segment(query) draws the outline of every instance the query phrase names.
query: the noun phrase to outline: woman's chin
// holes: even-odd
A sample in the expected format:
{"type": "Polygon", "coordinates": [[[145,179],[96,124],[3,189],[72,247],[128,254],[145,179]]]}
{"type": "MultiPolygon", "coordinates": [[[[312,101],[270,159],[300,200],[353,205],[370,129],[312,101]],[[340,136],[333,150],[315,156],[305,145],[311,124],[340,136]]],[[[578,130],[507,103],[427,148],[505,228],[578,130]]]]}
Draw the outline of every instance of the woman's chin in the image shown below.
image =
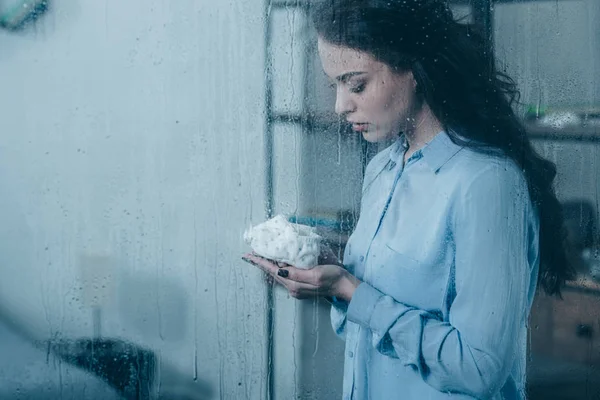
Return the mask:
{"type": "Polygon", "coordinates": [[[363,139],[371,143],[376,143],[380,141],[380,139],[378,136],[376,131],[363,131],[365,132],[361,132],[363,139]]]}
{"type": "Polygon", "coordinates": [[[389,142],[394,141],[397,137],[397,135],[383,133],[379,131],[373,130],[375,131],[368,131],[362,132],[362,135],[365,140],[371,143],[378,143],[389,142]]]}

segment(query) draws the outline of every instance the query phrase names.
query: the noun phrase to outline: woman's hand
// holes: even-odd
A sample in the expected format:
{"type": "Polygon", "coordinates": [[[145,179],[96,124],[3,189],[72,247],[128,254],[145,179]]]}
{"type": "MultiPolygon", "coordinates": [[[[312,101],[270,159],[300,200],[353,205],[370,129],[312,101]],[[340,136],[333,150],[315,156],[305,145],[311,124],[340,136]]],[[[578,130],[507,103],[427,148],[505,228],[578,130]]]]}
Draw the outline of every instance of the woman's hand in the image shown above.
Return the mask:
{"type": "Polygon", "coordinates": [[[285,287],[293,298],[301,299],[318,296],[334,296],[338,298],[349,302],[356,288],[360,283],[360,281],[339,265],[327,264],[317,266],[311,269],[301,269],[282,263],[278,264],[254,254],[246,254],[242,258],[246,261],[258,267],[267,273],[276,281],[285,287]]]}

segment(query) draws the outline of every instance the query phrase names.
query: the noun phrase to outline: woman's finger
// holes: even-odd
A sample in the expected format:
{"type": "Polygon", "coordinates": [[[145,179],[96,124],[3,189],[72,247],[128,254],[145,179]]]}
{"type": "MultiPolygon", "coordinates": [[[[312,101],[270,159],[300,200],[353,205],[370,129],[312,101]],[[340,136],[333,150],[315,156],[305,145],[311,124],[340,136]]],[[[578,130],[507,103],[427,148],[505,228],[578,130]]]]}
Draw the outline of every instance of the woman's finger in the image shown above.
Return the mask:
{"type": "Polygon", "coordinates": [[[245,261],[261,269],[267,273],[266,281],[270,283],[275,281],[285,287],[292,296],[296,298],[303,298],[313,296],[319,294],[321,288],[312,283],[310,283],[315,281],[315,271],[299,269],[284,263],[275,263],[258,256],[251,254],[246,254],[241,258],[245,261]],[[281,268],[278,264],[282,264],[281,268]]]}
{"type": "Polygon", "coordinates": [[[291,296],[297,299],[303,299],[321,295],[324,293],[319,287],[306,283],[299,282],[287,279],[277,275],[274,277],[275,281],[282,285],[288,292],[291,296]]]}
{"type": "Polygon", "coordinates": [[[258,267],[264,271],[272,275],[276,275],[279,268],[277,265],[261,257],[251,254],[246,254],[241,258],[247,262],[258,267]]]}
{"type": "Polygon", "coordinates": [[[310,284],[295,281],[280,277],[279,275],[274,278],[280,283],[285,286],[287,290],[291,292],[312,293],[316,293],[319,289],[318,287],[310,284]]]}
{"type": "Polygon", "coordinates": [[[292,267],[287,267],[279,270],[278,272],[279,276],[281,276],[290,280],[303,283],[312,285],[313,286],[317,286],[319,281],[319,273],[317,268],[309,269],[303,269],[292,267]]]}
{"type": "Polygon", "coordinates": [[[278,283],[287,288],[287,284],[291,281],[281,278],[277,273],[281,270],[278,265],[263,258],[252,254],[246,254],[241,258],[245,261],[261,269],[266,273],[265,277],[267,283],[271,284],[276,281],[278,283]]]}

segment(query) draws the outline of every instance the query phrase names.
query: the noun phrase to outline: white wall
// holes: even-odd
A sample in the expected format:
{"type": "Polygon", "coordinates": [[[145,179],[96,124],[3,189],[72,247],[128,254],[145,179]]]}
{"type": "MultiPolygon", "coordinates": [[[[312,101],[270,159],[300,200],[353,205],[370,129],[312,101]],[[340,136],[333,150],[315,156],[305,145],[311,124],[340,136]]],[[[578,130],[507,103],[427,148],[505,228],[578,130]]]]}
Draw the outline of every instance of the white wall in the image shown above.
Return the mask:
{"type": "Polygon", "coordinates": [[[51,11],[33,30],[20,34],[0,33],[0,235],[0,301],[2,308],[37,337],[92,335],[91,303],[103,306],[102,334],[127,338],[157,350],[162,357],[176,366],[190,383],[194,375],[195,355],[199,379],[211,384],[217,398],[256,399],[265,397],[266,384],[265,287],[259,273],[238,258],[246,249],[241,238],[244,227],[264,220],[263,87],[263,3],[259,1],[228,2],[218,1],[103,0],[79,2],[55,0],[51,11]],[[99,273],[81,276],[96,253],[106,257],[99,273]]]}

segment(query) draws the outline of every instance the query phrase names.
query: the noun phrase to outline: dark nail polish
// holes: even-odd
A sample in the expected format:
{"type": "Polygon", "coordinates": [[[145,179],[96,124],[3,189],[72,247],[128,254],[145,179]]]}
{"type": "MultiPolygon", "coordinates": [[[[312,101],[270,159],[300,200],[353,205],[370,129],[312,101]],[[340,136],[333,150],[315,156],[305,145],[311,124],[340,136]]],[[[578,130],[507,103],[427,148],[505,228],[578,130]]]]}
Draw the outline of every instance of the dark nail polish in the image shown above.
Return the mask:
{"type": "Polygon", "coordinates": [[[278,275],[282,277],[284,277],[284,278],[289,276],[289,271],[284,269],[279,269],[278,271],[278,275]]]}
{"type": "Polygon", "coordinates": [[[244,257],[241,257],[244,261],[253,265],[256,265],[256,263],[249,259],[244,257]]]}

